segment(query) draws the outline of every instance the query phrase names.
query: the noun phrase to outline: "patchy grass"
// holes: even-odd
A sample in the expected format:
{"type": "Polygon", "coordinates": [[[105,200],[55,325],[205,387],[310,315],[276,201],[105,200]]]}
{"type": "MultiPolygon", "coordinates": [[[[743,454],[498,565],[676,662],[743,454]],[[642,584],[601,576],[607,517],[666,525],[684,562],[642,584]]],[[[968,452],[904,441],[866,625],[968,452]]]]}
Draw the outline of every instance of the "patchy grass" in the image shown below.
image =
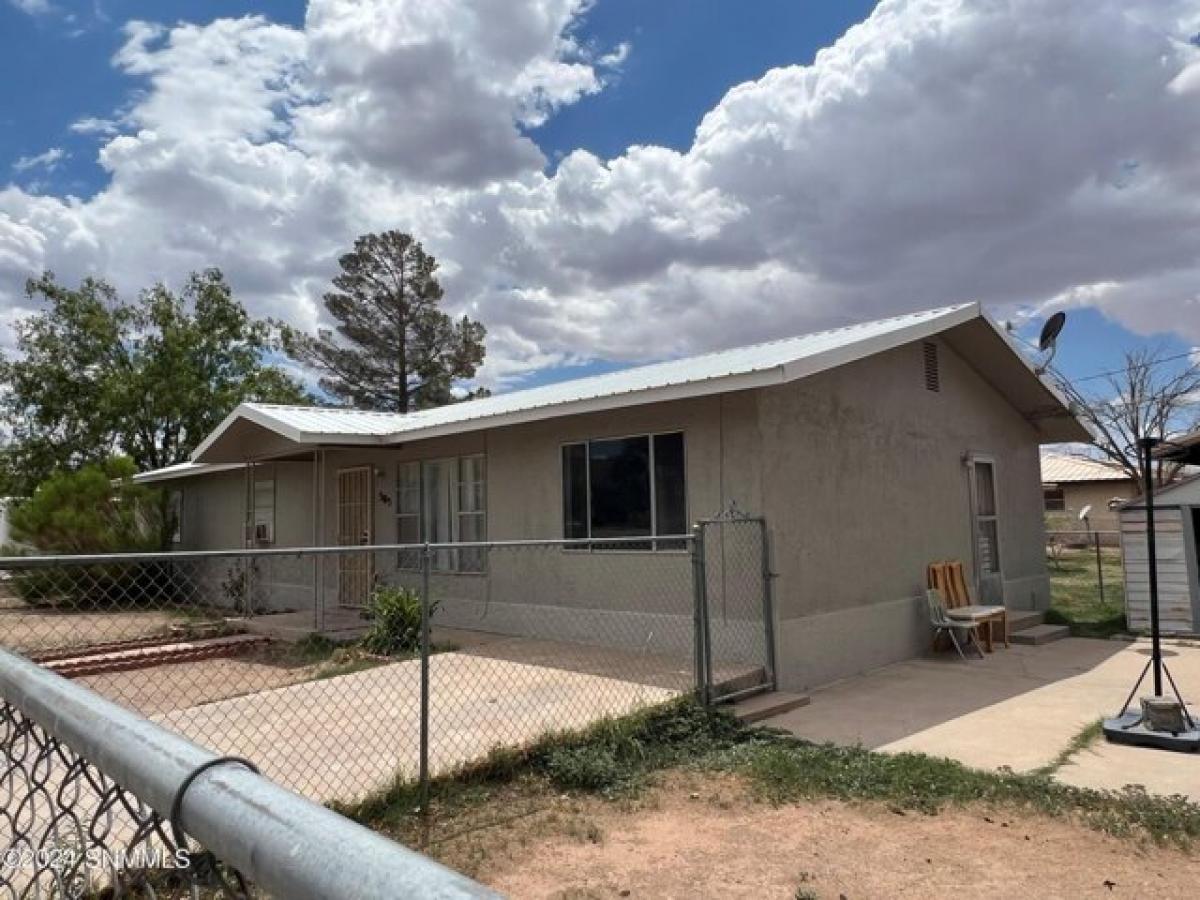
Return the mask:
{"type": "MultiPolygon", "coordinates": [[[[954,761],[910,753],[882,754],[863,749],[810,744],[782,734],[744,729],[725,714],[706,711],[689,702],[679,701],[622,719],[606,721],[583,731],[550,735],[523,751],[497,751],[479,764],[433,782],[427,816],[420,816],[418,786],[405,780],[361,804],[334,807],[369,826],[421,847],[449,839],[429,835],[449,830],[454,835],[495,825],[495,810],[502,809],[507,817],[522,819],[564,797],[598,793],[616,802],[632,802],[657,774],[676,767],[744,775],[756,800],[774,805],[821,798],[850,802],[882,802],[894,808],[934,814],[945,807],[977,804],[1021,809],[1056,817],[1070,817],[1094,829],[1118,836],[1189,848],[1200,835],[1200,807],[1181,797],[1162,798],[1135,787],[1119,791],[1097,791],[1060,784],[1044,773],[1028,775],[974,770],[954,761]],[[477,812],[490,804],[491,814],[477,812]]],[[[1087,744],[1089,727],[1064,752],[1064,760],[1087,744]]]]}
{"type": "MultiPolygon", "coordinates": [[[[335,641],[318,634],[312,634],[294,643],[276,642],[250,658],[262,663],[288,669],[310,669],[301,680],[311,681],[328,679],[419,657],[418,651],[398,652],[386,655],[371,652],[359,641],[335,641]]],[[[450,643],[432,647],[432,653],[450,652],[458,648],[450,643]]]]}
{"type": "Polygon", "coordinates": [[[1087,749],[1100,740],[1103,735],[1103,719],[1098,719],[1085,726],[1074,736],[1057,756],[1047,764],[1034,770],[1034,774],[1048,776],[1053,774],[1066,765],[1079,753],[1087,749]]]}
{"type": "Polygon", "coordinates": [[[1200,807],[1181,796],[1161,797],[1132,786],[1119,791],[1098,791],[1061,784],[1044,775],[974,770],[954,761],[910,753],[882,754],[862,749],[812,745],[786,738],[776,737],[751,741],[729,750],[723,764],[747,774],[759,799],[776,804],[806,799],[829,798],[845,801],[880,801],[898,809],[934,814],[949,806],[978,804],[1027,810],[1053,817],[1070,817],[1094,829],[1111,835],[1188,848],[1200,837],[1200,807]]]}
{"type": "Polygon", "coordinates": [[[1101,600],[1094,549],[1062,549],[1048,556],[1047,567],[1051,582],[1051,605],[1046,617],[1047,623],[1068,625],[1075,636],[1105,638],[1126,631],[1123,574],[1119,549],[1104,547],[1101,551],[1101,570],[1104,580],[1104,600],[1101,600]]]}

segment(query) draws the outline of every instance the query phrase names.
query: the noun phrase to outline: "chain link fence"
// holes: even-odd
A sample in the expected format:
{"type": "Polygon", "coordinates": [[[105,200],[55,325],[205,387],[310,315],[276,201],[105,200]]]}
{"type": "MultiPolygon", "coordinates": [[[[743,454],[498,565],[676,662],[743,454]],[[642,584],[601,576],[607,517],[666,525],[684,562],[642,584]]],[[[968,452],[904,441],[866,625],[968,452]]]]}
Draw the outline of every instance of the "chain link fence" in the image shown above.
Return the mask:
{"type": "Polygon", "coordinates": [[[251,758],[273,780],[318,802],[356,802],[400,780],[453,772],[499,748],[525,745],[549,733],[576,729],[693,692],[703,682],[714,697],[766,684],[771,666],[764,614],[760,521],[703,525],[699,534],[660,539],[654,553],[643,539],[608,539],[603,542],[539,541],[180,553],[86,557],[31,557],[0,560],[0,644],[220,754],[251,758]],[[700,623],[695,568],[699,556],[709,619],[700,623]],[[713,649],[707,656],[697,652],[698,633],[713,649]]]}
{"type": "MultiPolygon", "coordinates": [[[[711,702],[771,687],[774,670],[764,522],[740,517],[702,522],[692,534],[666,537],[283,549],[0,559],[0,642],[6,657],[30,659],[37,671],[91,691],[155,727],[221,756],[248,760],[270,781],[317,803],[354,804],[409,781],[426,790],[432,778],[468,769],[500,748],[515,748],[694,693],[711,702]]],[[[161,859],[183,846],[164,825],[166,815],[113,773],[105,761],[62,741],[1,691],[0,733],[7,767],[0,784],[0,845],[14,847],[138,848],[161,859]]],[[[173,889],[243,895],[235,871],[213,864],[200,880],[137,884],[155,897],[173,889]]],[[[81,872],[48,864],[37,871],[32,896],[83,896],[62,892],[81,872]]]]}
{"type": "Polygon", "coordinates": [[[740,516],[736,514],[702,521],[698,527],[696,541],[697,581],[700,585],[702,658],[706,667],[701,679],[709,701],[729,700],[760,690],[764,684],[773,687],[776,669],[770,587],[771,583],[766,524],[762,518],[740,516]]]}
{"type": "Polygon", "coordinates": [[[218,756],[62,677],[19,656],[0,649],[0,841],[0,896],[30,898],[301,898],[339,897],[378,900],[392,896],[491,897],[495,894],[457,874],[263,778],[250,760],[218,756]]]}

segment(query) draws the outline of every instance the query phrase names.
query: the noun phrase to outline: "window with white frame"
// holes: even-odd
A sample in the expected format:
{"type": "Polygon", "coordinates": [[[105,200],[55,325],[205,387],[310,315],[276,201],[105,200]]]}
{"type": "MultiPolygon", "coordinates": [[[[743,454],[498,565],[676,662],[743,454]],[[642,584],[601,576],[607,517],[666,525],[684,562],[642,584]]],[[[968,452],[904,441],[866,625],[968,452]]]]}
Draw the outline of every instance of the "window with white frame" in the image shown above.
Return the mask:
{"type": "MultiPolygon", "coordinates": [[[[397,543],[460,543],[486,541],[486,460],[481,455],[401,463],[398,470],[396,490],[397,543]]],[[[432,567],[436,571],[459,572],[483,572],[486,552],[480,548],[439,548],[433,554],[432,567]]],[[[398,561],[400,568],[415,569],[420,568],[420,555],[418,550],[401,550],[398,561]]]]}
{"type": "MultiPolygon", "coordinates": [[[[597,539],[623,537],[682,535],[687,529],[684,437],[682,432],[665,433],[603,439],[567,444],[562,447],[563,508],[564,536],[569,539],[597,539]]],[[[645,542],[593,543],[595,549],[680,549],[681,541],[650,540],[645,542]]]]}
{"type": "Polygon", "coordinates": [[[989,460],[976,458],[971,461],[972,493],[976,550],[976,565],[980,576],[995,575],[1001,571],[995,476],[995,465],[989,460]]]}
{"type": "Polygon", "coordinates": [[[275,479],[271,478],[255,478],[252,486],[250,531],[249,538],[252,544],[274,544],[276,519],[275,511],[276,503],[275,479]]]}

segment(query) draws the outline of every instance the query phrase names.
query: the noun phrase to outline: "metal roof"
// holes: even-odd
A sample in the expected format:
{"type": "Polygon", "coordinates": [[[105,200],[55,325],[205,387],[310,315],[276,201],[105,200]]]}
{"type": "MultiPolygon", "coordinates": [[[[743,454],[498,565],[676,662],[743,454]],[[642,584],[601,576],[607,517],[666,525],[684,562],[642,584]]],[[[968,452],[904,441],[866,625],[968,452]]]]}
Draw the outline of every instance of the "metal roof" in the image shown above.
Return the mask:
{"type": "Polygon", "coordinates": [[[242,422],[268,430],[290,443],[308,446],[327,444],[385,445],[563,416],[781,384],[824,371],[978,320],[985,322],[1027,370],[1032,380],[1043,387],[1053,416],[1069,417],[1079,434],[1057,439],[1070,440],[1086,435],[1070,415],[1065,401],[1051,386],[1040,380],[1000,328],[984,314],[979,304],[970,302],[821,332],[623,370],[405,414],[369,412],[350,409],[289,406],[254,403],[242,403],[195,449],[193,460],[227,462],[229,457],[213,447],[227,431],[242,422]]]}
{"type": "Polygon", "coordinates": [[[136,474],[132,478],[133,483],[153,483],[198,475],[244,468],[244,463],[223,463],[219,464],[199,463],[190,461],[136,474]]]}
{"type": "Polygon", "coordinates": [[[1048,453],[1041,456],[1041,477],[1044,484],[1079,482],[1127,482],[1132,480],[1128,474],[1113,464],[1083,457],[1048,453]]]}

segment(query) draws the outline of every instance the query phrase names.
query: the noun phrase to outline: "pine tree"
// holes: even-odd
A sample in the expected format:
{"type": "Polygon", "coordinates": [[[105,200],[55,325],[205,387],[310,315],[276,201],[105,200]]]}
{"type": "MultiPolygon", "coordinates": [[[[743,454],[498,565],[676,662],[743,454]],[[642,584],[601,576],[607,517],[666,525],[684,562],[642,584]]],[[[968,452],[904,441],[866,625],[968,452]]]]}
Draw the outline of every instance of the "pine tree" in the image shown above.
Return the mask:
{"type": "Polygon", "coordinates": [[[409,235],[395,230],[358,237],[351,252],[339,258],[341,272],[332,280],[335,290],[323,295],[327,310],[337,322],[336,333],[322,329],[315,337],[284,327],[284,346],[291,357],[319,372],[319,384],[326,392],[358,408],[402,412],[442,405],[457,400],[452,391],[455,381],[472,378],[484,358],[485,326],[464,316],[456,322],[439,307],[444,294],[436,276],[438,262],[409,235]]]}

